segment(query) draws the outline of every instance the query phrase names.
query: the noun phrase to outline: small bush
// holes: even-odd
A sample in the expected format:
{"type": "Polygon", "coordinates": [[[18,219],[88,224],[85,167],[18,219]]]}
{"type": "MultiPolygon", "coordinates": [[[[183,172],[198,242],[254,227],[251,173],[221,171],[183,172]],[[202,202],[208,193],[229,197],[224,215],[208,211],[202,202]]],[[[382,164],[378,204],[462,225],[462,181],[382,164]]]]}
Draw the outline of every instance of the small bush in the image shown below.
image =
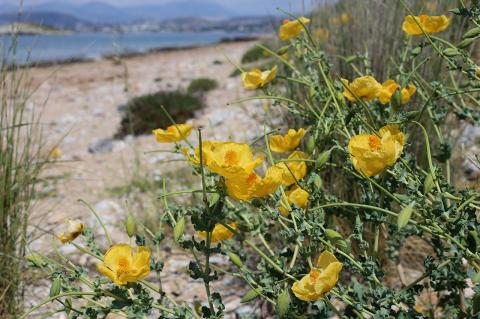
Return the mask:
{"type": "Polygon", "coordinates": [[[241,63],[249,63],[253,62],[258,61],[267,57],[263,49],[255,45],[244,53],[243,57],[242,55],[241,63]]]}
{"type": "Polygon", "coordinates": [[[187,92],[191,94],[200,93],[206,92],[214,89],[218,87],[218,85],[217,81],[212,79],[206,78],[199,78],[191,81],[191,82],[187,89],[187,92]]]}
{"type": "Polygon", "coordinates": [[[193,117],[195,111],[203,107],[203,103],[201,99],[189,94],[178,91],[166,92],[161,91],[154,94],[145,95],[133,98],[129,103],[127,111],[122,119],[120,127],[115,137],[121,138],[129,134],[139,135],[144,134],[150,134],[152,130],[161,127],[166,127],[172,124],[161,107],[163,105],[167,111],[177,123],[181,123],[193,117]]]}

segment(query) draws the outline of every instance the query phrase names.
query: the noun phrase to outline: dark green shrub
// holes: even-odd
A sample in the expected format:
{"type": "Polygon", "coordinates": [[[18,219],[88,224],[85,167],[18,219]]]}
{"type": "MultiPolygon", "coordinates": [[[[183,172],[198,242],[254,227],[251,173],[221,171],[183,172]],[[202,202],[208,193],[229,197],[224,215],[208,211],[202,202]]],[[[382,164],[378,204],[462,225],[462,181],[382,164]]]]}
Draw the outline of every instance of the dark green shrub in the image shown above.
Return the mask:
{"type": "Polygon", "coordinates": [[[187,92],[191,94],[206,92],[214,89],[217,88],[218,84],[216,80],[211,79],[207,78],[199,78],[191,81],[191,82],[187,89],[187,92]]]}
{"type": "Polygon", "coordinates": [[[246,51],[242,57],[241,62],[242,63],[249,63],[257,61],[263,59],[267,57],[265,54],[264,49],[261,48],[255,45],[246,51]]]}
{"type": "Polygon", "coordinates": [[[203,104],[202,100],[188,93],[184,93],[179,91],[165,92],[161,91],[154,94],[145,95],[133,98],[129,103],[127,110],[122,119],[120,127],[115,136],[117,138],[121,138],[129,134],[139,135],[144,134],[150,134],[153,129],[160,128],[164,128],[172,125],[171,121],[167,117],[161,107],[163,105],[167,111],[177,123],[183,123],[194,116],[194,111],[202,108],[203,104]]]}

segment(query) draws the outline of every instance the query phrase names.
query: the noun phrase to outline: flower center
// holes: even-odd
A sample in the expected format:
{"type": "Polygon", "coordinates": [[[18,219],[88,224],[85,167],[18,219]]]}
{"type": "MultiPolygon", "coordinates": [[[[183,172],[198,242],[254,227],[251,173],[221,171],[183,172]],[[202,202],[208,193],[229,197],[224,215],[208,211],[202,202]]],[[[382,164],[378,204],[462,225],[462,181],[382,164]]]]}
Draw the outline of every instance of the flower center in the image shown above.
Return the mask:
{"type": "Polygon", "coordinates": [[[257,179],[257,175],[254,173],[253,173],[249,175],[246,182],[248,188],[252,187],[257,179]]]}
{"type": "Polygon", "coordinates": [[[288,19],[284,19],[283,22],[283,24],[286,24],[290,22],[290,20],[288,19]]]}
{"type": "Polygon", "coordinates": [[[231,166],[236,165],[237,165],[239,161],[237,153],[233,150],[230,150],[225,153],[224,160],[226,164],[231,166]]]}
{"type": "Polygon", "coordinates": [[[310,279],[315,280],[320,276],[320,272],[314,269],[312,269],[309,275],[310,277],[310,279]]]}
{"type": "Polygon", "coordinates": [[[379,150],[381,147],[381,142],[380,138],[374,135],[370,135],[368,139],[370,149],[375,150],[379,150]]]}
{"type": "Polygon", "coordinates": [[[126,273],[128,270],[129,266],[129,262],[127,258],[123,257],[118,260],[118,267],[117,272],[120,273],[126,273]]]}

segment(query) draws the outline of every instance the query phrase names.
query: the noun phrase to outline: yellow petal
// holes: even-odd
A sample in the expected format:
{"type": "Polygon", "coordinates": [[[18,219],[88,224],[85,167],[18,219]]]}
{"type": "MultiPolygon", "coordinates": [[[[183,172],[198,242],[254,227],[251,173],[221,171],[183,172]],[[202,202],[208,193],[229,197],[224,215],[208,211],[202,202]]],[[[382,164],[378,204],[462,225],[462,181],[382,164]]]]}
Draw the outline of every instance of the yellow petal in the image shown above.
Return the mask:
{"type": "Polygon", "coordinates": [[[325,270],[331,263],[338,262],[338,259],[329,251],[324,251],[319,257],[317,260],[316,267],[321,270],[325,270]]]}
{"type": "Polygon", "coordinates": [[[245,89],[250,90],[254,90],[258,88],[262,83],[262,72],[258,69],[254,69],[254,70],[247,72],[242,72],[241,77],[243,84],[245,89]]]}
{"type": "Polygon", "coordinates": [[[104,264],[109,268],[115,272],[118,266],[120,260],[127,260],[130,264],[132,261],[132,247],[127,244],[117,244],[110,247],[107,251],[104,256],[104,264]]]}
{"type": "MultiPolygon", "coordinates": [[[[216,224],[212,232],[211,238],[211,242],[213,243],[230,239],[234,236],[234,233],[231,231],[226,227],[221,224],[216,224]]],[[[199,237],[206,239],[207,236],[207,232],[201,231],[203,232],[198,232],[199,237]]],[[[230,223],[228,224],[232,229],[236,230],[236,224],[234,223],[230,223]]]]}
{"type": "Polygon", "coordinates": [[[284,22],[280,28],[279,29],[279,36],[280,40],[285,41],[291,39],[295,37],[303,31],[304,29],[303,25],[310,23],[310,19],[303,17],[300,18],[292,21],[286,20],[284,22]]]}
{"type": "Polygon", "coordinates": [[[161,143],[165,143],[178,142],[187,138],[191,133],[192,125],[186,124],[178,124],[170,126],[165,130],[161,129],[157,129],[152,131],[153,134],[156,138],[157,142],[161,143]]]}
{"type": "Polygon", "coordinates": [[[275,135],[270,137],[269,142],[271,150],[278,153],[288,152],[296,148],[305,134],[305,130],[301,127],[297,132],[293,129],[289,129],[288,133],[284,136],[280,135],[275,135]]]}
{"type": "Polygon", "coordinates": [[[422,36],[424,31],[426,34],[442,32],[449,26],[451,19],[444,15],[440,16],[430,16],[426,15],[416,16],[410,15],[406,16],[402,25],[402,28],[404,32],[410,35],[418,36],[422,36]]]}
{"type": "Polygon", "coordinates": [[[372,76],[363,76],[353,80],[350,84],[346,79],[341,79],[341,80],[345,87],[343,94],[345,98],[352,102],[357,101],[357,98],[363,100],[368,101],[374,99],[378,96],[379,91],[382,89],[382,85],[375,80],[372,76]]]}

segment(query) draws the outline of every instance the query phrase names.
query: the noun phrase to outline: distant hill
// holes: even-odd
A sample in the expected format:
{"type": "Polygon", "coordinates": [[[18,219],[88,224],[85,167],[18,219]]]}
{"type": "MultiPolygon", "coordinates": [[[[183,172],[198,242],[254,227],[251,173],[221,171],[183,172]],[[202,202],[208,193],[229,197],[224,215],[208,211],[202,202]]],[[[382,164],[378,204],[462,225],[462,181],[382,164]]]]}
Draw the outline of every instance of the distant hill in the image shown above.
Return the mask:
{"type": "Polygon", "coordinates": [[[78,18],[72,15],[54,12],[24,12],[21,16],[17,13],[6,13],[0,14],[0,25],[4,25],[11,24],[16,22],[25,23],[29,23],[46,26],[58,29],[65,29],[72,30],[80,28],[91,27],[92,23],[78,18]]]}
{"type": "MultiPolygon", "coordinates": [[[[233,15],[233,13],[220,4],[203,0],[188,0],[180,1],[158,5],[138,5],[127,7],[119,7],[100,2],[90,2],[79,5],[72,4],[65,1],[57,0],[35,5],[26,5],[22,11],[28,16],[35,16],[48,12],[73,16],[80,20],[96,24],[121,24],[144,19],[159,20],[168,20],[174,18],[191,17],[214,18],[225,18],[233,15]]],[[[19,10],[12,6],[0,6],[0,14],[11,14],[19,10]]]]}
{"type": "Polygon", "coordinates": [[[192,0],[178,1],[174,3],[169,3],[161,5],[134,6],[126,9],[138,19],[146,19],[167,20],[177,18],[193,17],[210,18],[226,18],[235,15],[234,12],[230,11],[223,6],[212,2],[204,1],[196,1],[192,0]]]}

